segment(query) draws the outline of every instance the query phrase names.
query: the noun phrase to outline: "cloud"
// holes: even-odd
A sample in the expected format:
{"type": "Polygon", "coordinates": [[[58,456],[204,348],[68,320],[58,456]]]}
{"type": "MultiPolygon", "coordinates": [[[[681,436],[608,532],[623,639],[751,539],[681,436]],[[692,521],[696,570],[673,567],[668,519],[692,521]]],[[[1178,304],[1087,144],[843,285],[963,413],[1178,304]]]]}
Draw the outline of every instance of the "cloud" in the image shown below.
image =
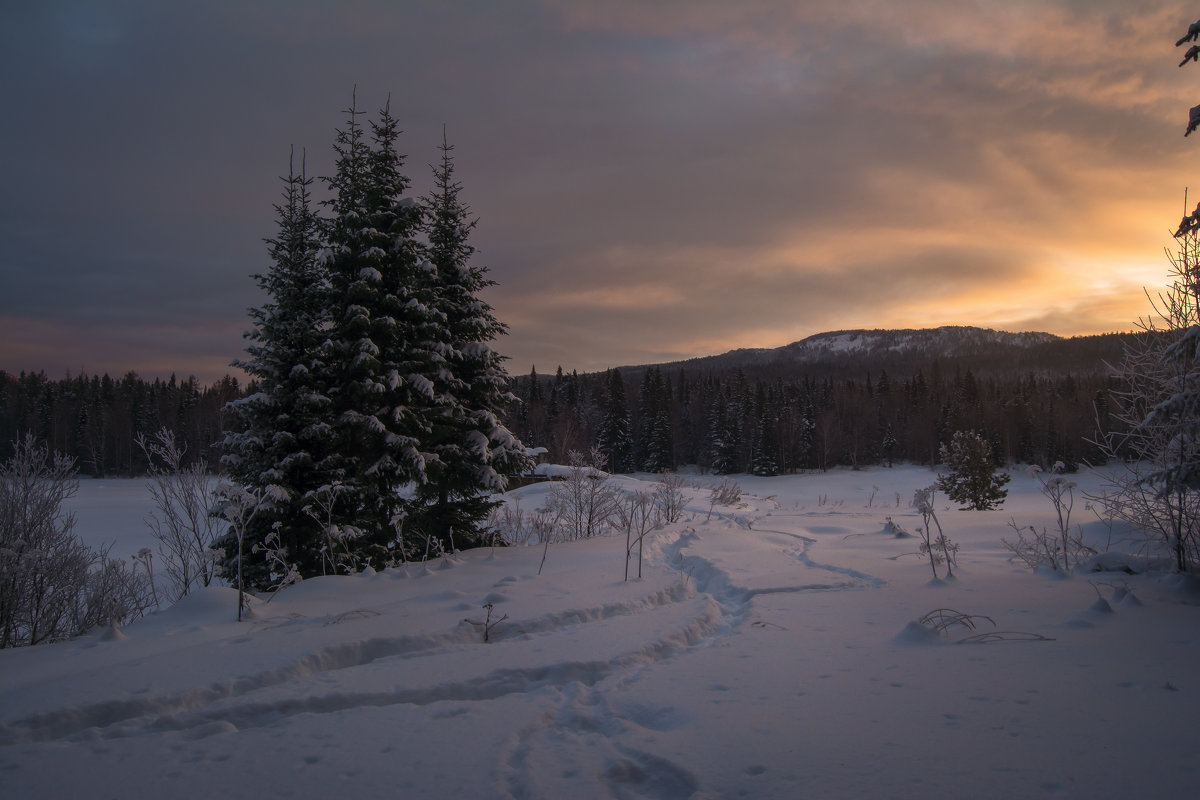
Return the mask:
{"type": "Polygon", "coordinates": [[[265,246],[290,146],[306,148],[310,175],[332,172],[331,143],[356,85],[360,107],[373,111],[391,96],[416,193],[426,190],[444,123],[455,146],[465,198],[481,218],[474,243],[500,285],[487,295],[512,332],[500,344],[518,373],[534,363],[584,369],[696,355],[739,346],[771,346],[830,328],[970,324],[1037,325],[1061,334],[1123,328],[1143,299],[1138,281],[1154,280],[1195,154],[1182,133],[1195,73],[1177,68],[1172,43],[1196,13],[1178,2],[1008,2],[678,2],[380,3],[41,3],[24,6],[0,35],[1,100],[26,122],[0,130],[0,148],[18,154],[0,194],[0,315],[52,345],[4,344],[0,367],[17,362],[103,363],[149,372],[175,357],[220,373],[241,351],[246,307],[261,301],[250,274],[266,268],[265,246]]]}

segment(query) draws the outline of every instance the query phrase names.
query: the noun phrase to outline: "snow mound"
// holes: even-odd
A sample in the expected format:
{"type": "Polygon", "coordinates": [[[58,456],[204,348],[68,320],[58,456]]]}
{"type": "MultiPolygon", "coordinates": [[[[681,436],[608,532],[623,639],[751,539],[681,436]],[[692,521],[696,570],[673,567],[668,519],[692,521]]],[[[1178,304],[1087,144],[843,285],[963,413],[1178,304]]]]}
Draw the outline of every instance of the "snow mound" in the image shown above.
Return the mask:
{"type": "Polygon", "coordinates": [[[908,623],[893,639],[894,643],[905,645],[928,645],[945,643],[942,637],[933,629],[913,620],[908,623]]]}

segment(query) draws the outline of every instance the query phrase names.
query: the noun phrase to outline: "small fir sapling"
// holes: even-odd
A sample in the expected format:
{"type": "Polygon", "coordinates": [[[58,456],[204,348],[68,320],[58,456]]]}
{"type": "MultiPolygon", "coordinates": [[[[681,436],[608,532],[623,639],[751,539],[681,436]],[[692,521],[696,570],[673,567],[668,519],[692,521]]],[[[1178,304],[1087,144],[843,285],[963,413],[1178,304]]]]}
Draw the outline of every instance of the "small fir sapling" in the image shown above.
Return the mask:
{"type": "Polygon", "coordinates": [[[946,464],[949,474],[945,476],[939,475],[936,486],[955,502],[963,506],[962,510],[991,510],[999,507],[1007,495],[1007,490],[1001,488],[1011,480],[1007,473],[997,473],[993,464],[991,446],[982,436],[972,431],[960,431],[955,433],[949,446],[943,445],[940,450],[940,459],[946,464]]]}

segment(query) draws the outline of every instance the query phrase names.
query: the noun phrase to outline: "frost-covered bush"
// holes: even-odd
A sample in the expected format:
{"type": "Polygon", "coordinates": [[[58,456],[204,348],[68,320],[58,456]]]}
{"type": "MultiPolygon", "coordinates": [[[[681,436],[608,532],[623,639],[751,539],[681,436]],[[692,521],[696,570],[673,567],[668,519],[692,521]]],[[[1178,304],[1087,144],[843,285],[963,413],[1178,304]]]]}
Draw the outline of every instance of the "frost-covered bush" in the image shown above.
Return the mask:
{"type": "Polygon", "coordinates": [[[79,489],[73,459],[59,454],[53,455],[31,435],[16,443],[13,456],[0,467],[0,647],[23,646],[58,640],[81,634],[100,624],[121,624],[141,615],[152,603],[148,581],[126,563],[108,557],[108,551],[94,552],[72,533],[75,518],[61,507],[79,489]]]}
{"type": "MultiPolygon", "coordinates": [[[[339,499],[346,487],[339,481],[332,481],[309,493],[309,502],[303,506],[304,513],[317,524],[321,533],[318,548],[322,575],[343,573],[352,574],[360,571],[361,561],[357,548],[352,547],[353,543],[364,535],[362,530],[352,524],[338,524],[335,510],[339,499]]],[[[275,495],[284,490],[280,487],[274,487],[275,495]]],[[[279,538],[276,532],[275,540],[277,547],[279,538]]]]}
{"type": "Polygon", "coordinates": [[[239,595],[238,621],[242,621],[243,613],[246,609],[244,569],[246,533],[258,513],[275,502],[286,500],[287,492],[281,487],[271,484],[263,487],[249,488],[223,480],[217,487],[215,495],[218,501],[217,509],[223,519],[228,522],[230,533],[236,542],[236,584],[239,595]]]}

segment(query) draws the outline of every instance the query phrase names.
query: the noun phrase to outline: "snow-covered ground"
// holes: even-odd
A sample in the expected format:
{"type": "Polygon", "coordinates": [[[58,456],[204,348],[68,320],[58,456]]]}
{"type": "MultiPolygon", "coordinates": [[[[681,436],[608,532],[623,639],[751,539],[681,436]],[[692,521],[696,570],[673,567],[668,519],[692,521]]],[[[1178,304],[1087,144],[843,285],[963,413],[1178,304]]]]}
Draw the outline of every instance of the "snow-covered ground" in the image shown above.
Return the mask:
{"type": "MultiPolygon", "coordinates": [[[[1054,511],[1030,477],[1014,472],[1009,499],[999,512],[958,512],[938,502],[944,530],[961,548],[954,582],[934,583],[915,541],[884,533],[888,516],[912,532],[920,523],[908,501],[935,476],[925,468],[905,467],[738,481],[753,496],[708,518],[708,492],[694,489],[684,520],[654,533],[641,580],[622,581],[624,536],[552,545],[541,576],[539,546],[465,552],[455,558],[368,575],[311,579],[256,604],[252,620],[238,624],[234,590],[212,588],[111,635],[98,634],[55,645],[0,652],[0,796],[7,798],[143,797],[728,798],[1193,798],[1200,783],[1196,738],[1200,709],[1200,597],[1181,576],[1104,573],[1055,578],[1010,563],[1000,540],[1013,537],[1007,522],[1052,526],[1054,511]],[[976,631],[1008,632],[991,643],[957,644],[972,631],[958,628],[939,640],[910,624],[938,607],[992,618],[976,631]],[[486,644],[479,626],[489,602],[497,621],[486,644]]],[[[75,501],[81,534],[134,548],[148,504],[129,485],[97,481],[75,501]],[[88,494],[103,485],[113,508],[93,508],[88,494]],[[141,510],[120,514],[120,495],[141,510]]],[[[1093,541],[1109,537],[1077,496],[1075,517],[1093,541]]],[[[536,508],[545,484],[516,491],[526,509],[536,508]]]]}

